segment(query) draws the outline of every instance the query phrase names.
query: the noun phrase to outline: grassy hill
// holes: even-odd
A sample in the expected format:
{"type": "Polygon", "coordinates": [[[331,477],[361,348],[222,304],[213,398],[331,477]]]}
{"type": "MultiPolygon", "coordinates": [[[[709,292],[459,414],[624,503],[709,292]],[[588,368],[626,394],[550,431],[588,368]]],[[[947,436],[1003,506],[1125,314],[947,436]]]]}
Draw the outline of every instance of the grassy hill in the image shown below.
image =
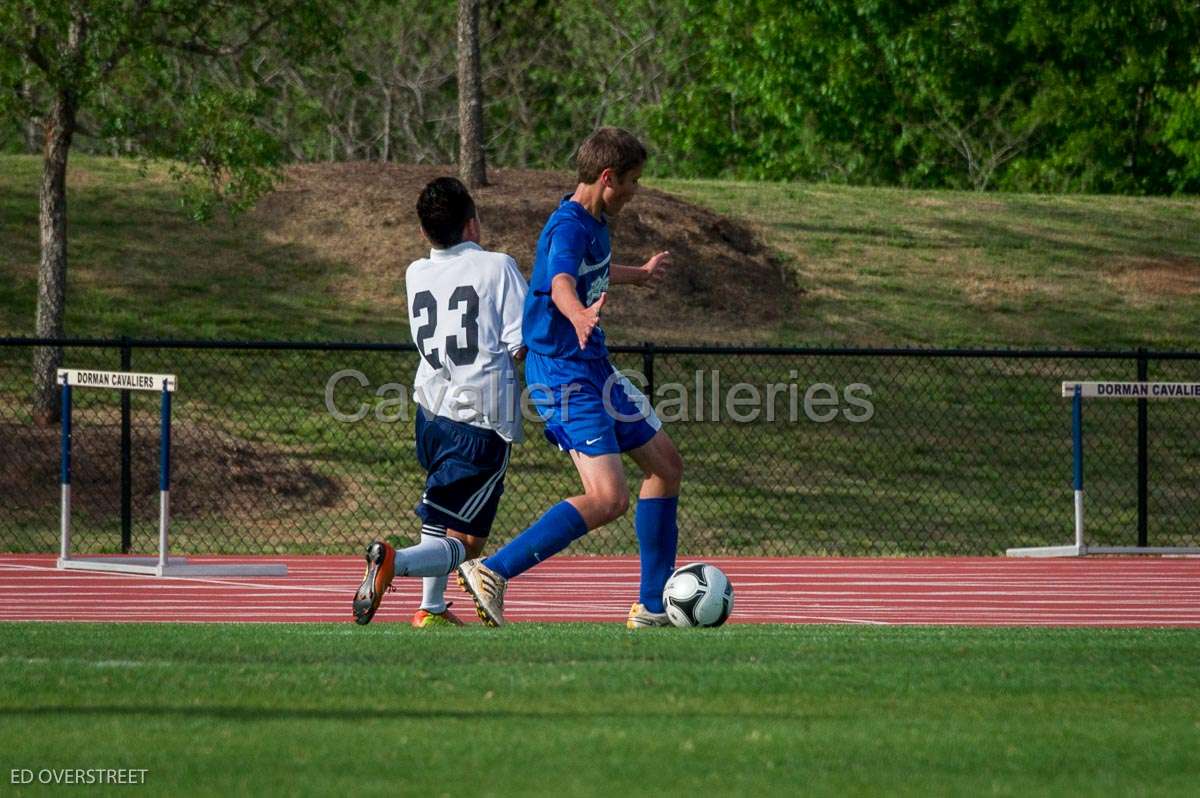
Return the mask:
{"type": "MultiPolygon", "coordinates": [[[[428,253],[415,213],[415,197],[431,178],[446,173],[442,167],[365,163],[293,166],[277,189],[243,217],[198,226],[180,211],[170,182],[159,169],[141,176],[133,163],[83,158],[72,167],[71,266],[67,329],[74,334],[408,340],[402,275],[409,262],[428,253]]],[[[682,266],[657,289],[629,288],[605,311],[608,330],[632,340],[685,341],[711,337],[714,326],[729,340],[770,341],[786,314],[785,269],[747,225],[652,189],[613,228],[613,242],[627,263],[669,248],[682,266]]],[[[512,254],[528,273],[537,239],[547,213],[573,185],[569,174],[493,169],[490,186],[474,191],[483,221],[485,246],[512,254]]],[[[8,329],[27,329],[32,318],[36,254],[36,163],[32,158],[8,161],[12,190],[6,192],[11,221],[0,235],[14,239],[7,268],[14,287],[8,306],[8,329]]]]}
{"type": "MultiPolygon", "coordinates": [[[[312,258],[303,247],[266,238],[247,218],[201,225],[190,221],[180,205],[177,190],[163,169],[142,174],[132,161],[73,156],[68,179],[69,267],[66,330],[71,336],[220,337],[354,338],[407,336],[407,320],[372,317],[370,305],[331,299],[330,286],[350,268],[346,264],[312,258]],[[363,335],[369,323],[378,335],[363,335]]],[[[0,157],[0,330],[5,334],[33,334],[38,248],[37,193],[41,162],[34,157],[0,157]]]]}
{"type": "MultiPolygon", "coordinates": [[[[630,289],[636,301],[615,302],[607,324],[612,341],[706,341],[792,344],[1119,347],[1194,347],[1200,314],[1200,200],[986,194],[786,184],[659,180],[637,200],[613,231],[617,255],[631,262],[660,247],[689,248],[661,296],[630,289]],[[757,243],[740,241],[747,224],[775,258],[762,258],[757,243]]],[[[67,329],[70,335],[408,340],[401,280],[403,265],[423,252],[411,210],[415,187],[437,168],[357,165],[310,166],[293,169],[282,188],[244,218],[200,224],[189,221],[163,168],[143,172],[129,161],[76,156],[72,161],[69,186],[70,264],[67,329]]],[[[38,248],[37,192],[41,163],[36,157],[0,157],[0,335],[32,333],[38,248]]],[[[498,171],[497,186],[479,193],[486,234],[528,268],[536,231],[570,176],[498,171]]]]}
{"type": "Polygon", "coordinates": [[[657,185],[717,211],[751,219],[770,245],[786,258],[805,294],[778,336],[782,342],[819,344],[1122,347],[1139,345],[1195,348],[1200,317],[1200,200],[1188,199],[1032,195],[702,181],[660,181],[657,185]]]}

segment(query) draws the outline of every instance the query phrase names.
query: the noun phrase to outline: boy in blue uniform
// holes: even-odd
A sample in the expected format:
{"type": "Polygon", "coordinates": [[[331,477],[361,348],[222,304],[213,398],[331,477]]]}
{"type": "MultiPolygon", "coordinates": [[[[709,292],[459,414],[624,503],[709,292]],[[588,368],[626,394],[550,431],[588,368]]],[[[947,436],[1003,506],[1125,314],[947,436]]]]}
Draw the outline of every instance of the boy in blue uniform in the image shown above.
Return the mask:
{"type": "Polygon", "coordinates": [[[641,564],[641,589],[626,621],[630,629],[670,625],[662,605],[662,590],[674,567],[677,542],[676,512],[682,471],[681,457],[645,397],[609,364],[600,317],[610,284],[647,284],[661,279],[670,253],[659,252],[639,268],[612,264],[607,219],[618,214],[635,194],[646,157],[645,149],[630,132],[602,127],[581,144],[577,155],[578,185],[549,218],[539,239],[533,275],[525,306],[522,336],[527,347],[526,381],[550,441],[571,454],[585,491],[552,507],[538,521],[489,558],[465,562],[458,568],[459,584],[473,596],[480,619],[492,626],[503,625],[503,595],[508,581],[566,547],[571,541],[622,516],[628,510],[629,494],[620,455],[627,452],[644,472],[635,518],[641,564]]]}

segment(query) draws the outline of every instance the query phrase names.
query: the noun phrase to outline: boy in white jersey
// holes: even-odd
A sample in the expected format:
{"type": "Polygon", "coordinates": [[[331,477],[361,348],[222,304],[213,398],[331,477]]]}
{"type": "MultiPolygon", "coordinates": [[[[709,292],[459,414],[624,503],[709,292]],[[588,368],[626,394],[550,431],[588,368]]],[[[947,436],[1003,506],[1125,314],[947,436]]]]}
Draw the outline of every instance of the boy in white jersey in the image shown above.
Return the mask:
{"type": "Polygon", "coordinates": [[[420,543],[398,551],[384,541],[373,541],[366,550],[367,571],[353,602],[356,623],[369,624],[395,575],[424,577],[422,606],[413,619],[413,626],[461,625],[443,598],[448,576],[465,560],[478,557],[490,532],[500,498],[512,444],[523,441],[514,359],[523,356],[521,325],[527,286],[512,257],[480,248],[480,227],[473,200],[463,183],[446,176],[428,183],[416,204],[423,234],[432,245],[430,256],[412,263],[405,274],[411,332],[422,359],[415,380],[417,458],[427,473],[426,488],[415,512],[423,520],[420,543]]]}

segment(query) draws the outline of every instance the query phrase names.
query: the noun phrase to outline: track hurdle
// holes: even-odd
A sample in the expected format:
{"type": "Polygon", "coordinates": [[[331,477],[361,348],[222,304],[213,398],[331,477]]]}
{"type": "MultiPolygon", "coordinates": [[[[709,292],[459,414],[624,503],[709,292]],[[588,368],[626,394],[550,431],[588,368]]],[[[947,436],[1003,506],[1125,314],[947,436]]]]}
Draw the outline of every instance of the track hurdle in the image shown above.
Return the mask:
{"type": "Polygon", "coordinates": [[[56,566],[61,569],[128,573],[175,577],[198,576],[283,576],[288,573],[286,564],[269,563],[257,564],[189,563],[186,557],[169,557],[171,430],[172,395],[177,389],[176,375],[101,371],[77,369],[58,369],[56,378],[61,386],[61,474],[60,551],[56,566]],[[71,554],[72,388],[101,388],[121,390],[156,391],[160,393],[160,492],[158,557],[121,556],[101,557],[76,557],[71,554]]]}
{"type": "Polygon", "coordinates": [[[1075,542],[1069,545],[1007,549],[1006,554],[1011,557],[1049,557],[1082,556],[1089,554],[1200,554],[1200,547],[1089,546],[1084,539],[1084,490],[1083,399],[1200,399],[1200,383],[1124,382],[1067,382],[1062,383],[1062,397],[1072,399],[1072,417],[1074,508],[1075,542]]]}

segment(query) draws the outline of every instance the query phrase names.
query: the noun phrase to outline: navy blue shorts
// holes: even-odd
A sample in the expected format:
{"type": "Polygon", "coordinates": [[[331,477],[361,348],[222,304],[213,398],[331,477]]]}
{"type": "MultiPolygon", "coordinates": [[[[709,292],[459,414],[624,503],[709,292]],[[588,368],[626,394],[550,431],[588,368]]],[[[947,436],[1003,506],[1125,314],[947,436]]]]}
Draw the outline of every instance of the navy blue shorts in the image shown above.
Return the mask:
{"type": "Polygon", "coordinates": [[[429,415],[422,407],[417,409],[415,430],[417,459],[427,473],[425,491],[414,512],[426,523],[438,525],[479,537],[488,537],[504,487],[504,480],[512,445],[494,431],[438,416],[429,415]]]}

